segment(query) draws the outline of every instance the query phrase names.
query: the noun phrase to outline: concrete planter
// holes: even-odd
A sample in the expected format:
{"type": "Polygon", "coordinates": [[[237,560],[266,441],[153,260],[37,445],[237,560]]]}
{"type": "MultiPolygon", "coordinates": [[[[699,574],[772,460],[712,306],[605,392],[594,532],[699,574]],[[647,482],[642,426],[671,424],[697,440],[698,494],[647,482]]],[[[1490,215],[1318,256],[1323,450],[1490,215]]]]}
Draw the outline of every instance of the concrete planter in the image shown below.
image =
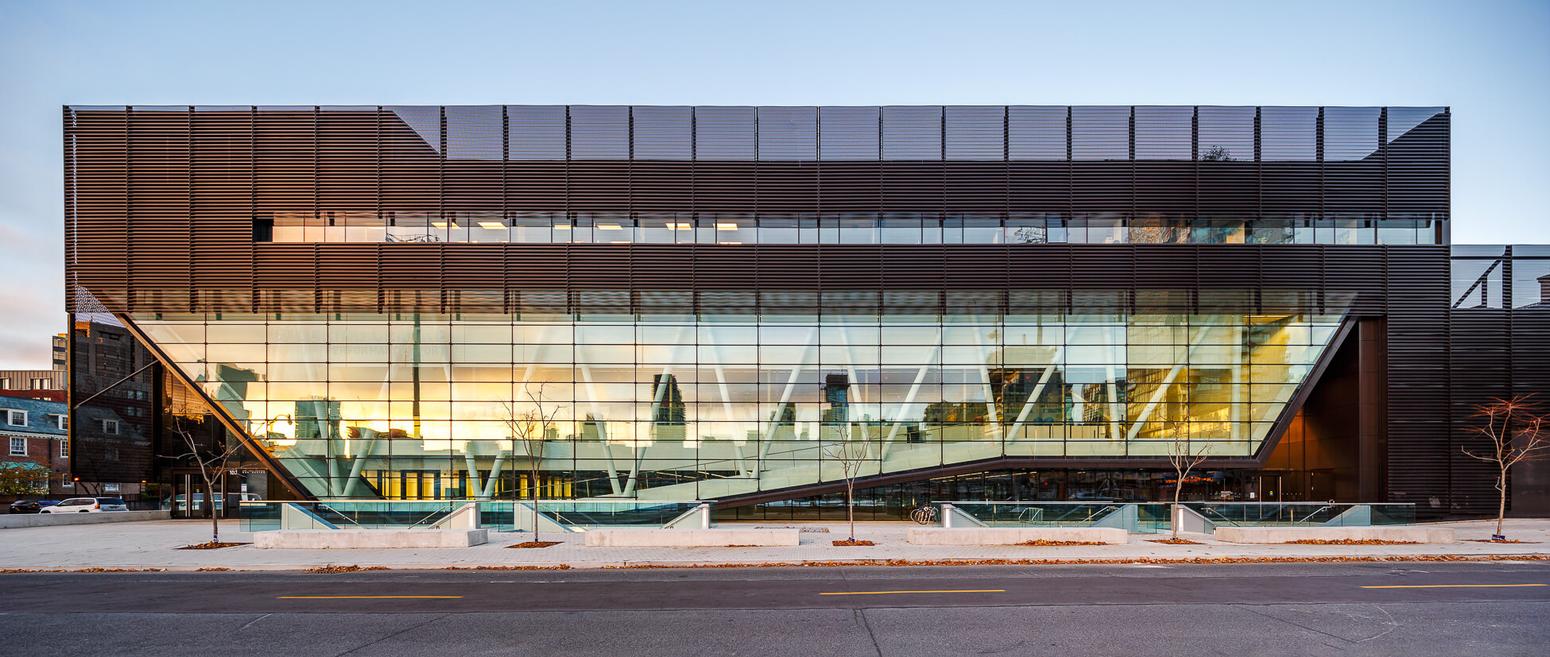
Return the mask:
{"type": "Polygon", "coordinates": [[[135,511],[88,513],[30,514],[14,514],[0,515],[0,529],[110,523],[161,520],[170,519],[170,511],[160,510],[152,511],[135,511]]]}
{"type": "Polygon", "coordinates": [[[279,530],[254,533],[254,547],[269,549],[363,549],[386,548],[459,548],[483,544],[488,541],[488,532],[484,529],[450,530],[353,530],[300,529],[296,530],[279,530]]]}
{"type": "Polygon", "coordinates": [[[598,529],[585,532],[585,545],[591,547],[722,547],[745,546],[768,547],[794,547],[800,544],[799,530],[795,528],[751,529],[598,529]]]}
{"type": "Polygon", "coordinates": [[[1072,542],[1115,544],[1127,544],[1129,539],[1128,532],[1118,528],[1096,527],[1061,528],[968,527],[964,528],[911,528],[907,534],[907,542],[916,545],[944,545],[963,546],[986,545],[1013,545],[1031,541],[1072,542]]]}
{"type": "Polygon", "coordinates": [[[1213,538],[1224,542],[1246,544],[1274,544],[1308,540],[1318,541],[1373,540],[1414,543],[1456,543],[1453,529],[1416,526],[1328,527],[1229,527],[1217,526],[1213,538]]]}

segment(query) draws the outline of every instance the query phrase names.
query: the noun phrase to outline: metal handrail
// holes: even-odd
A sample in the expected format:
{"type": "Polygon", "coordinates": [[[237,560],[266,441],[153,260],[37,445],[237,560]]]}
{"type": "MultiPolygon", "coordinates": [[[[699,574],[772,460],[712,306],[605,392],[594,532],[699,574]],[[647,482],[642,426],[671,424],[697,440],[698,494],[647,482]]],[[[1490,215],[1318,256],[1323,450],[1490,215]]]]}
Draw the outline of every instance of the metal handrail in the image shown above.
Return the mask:
{"type": "Polygon", "coordinates": [[[329,506],[327,504],[319,503],[318,508],[326,509],[359,528],[366,528],[354,519],[340,511],[329,506]]]}

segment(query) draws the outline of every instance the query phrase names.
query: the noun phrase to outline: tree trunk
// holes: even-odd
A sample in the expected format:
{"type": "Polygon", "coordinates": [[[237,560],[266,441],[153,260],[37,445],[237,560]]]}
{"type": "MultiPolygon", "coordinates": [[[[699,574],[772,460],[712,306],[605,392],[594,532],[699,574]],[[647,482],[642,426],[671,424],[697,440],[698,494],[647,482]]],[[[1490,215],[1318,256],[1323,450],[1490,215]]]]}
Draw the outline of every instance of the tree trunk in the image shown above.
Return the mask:
{"type": "Polygon", "coordinates": [[[1505,538],[1503,530],[1505,509],[1505,503],[1507,495],[1507,471],[1504,467],[1500,472],[1498,483],[1499,499],[1498,512],[1495,535],[1505,538]]]}
{"type": "Polygon", "coordinates": [[[219,514],[217,513],[213,495],[214,491],[214,484],[208,479],[204,479],[205,508],[212,521],[212,542],[219,542],[219,514]]]}
{"type": "Polygon", "coordinates": [[[1179,474],[1176,482],[1175,491],[1172,509],[1171,536],[1172,541],[1178,539],[1180,516],[1180,504],[1182,487],[1183,475],[1179,474]]]}
{"type": "Polygon", "coordinates": [[[849,529],[849,538],[852,543],[855,542],[854,517],[854,507],[853,484],[847,480],[847,510],[849,529]]]}
{"type": "Polygon", "coordinates": [[[539,534],[540,529],[539,502],[540,497],[539,472],[538,468],[534,468],[531,473],[530,483],[532,487],[532,494],[531,498],[533,518],[533,541],[537,543],[540,539],[539,534]]]}

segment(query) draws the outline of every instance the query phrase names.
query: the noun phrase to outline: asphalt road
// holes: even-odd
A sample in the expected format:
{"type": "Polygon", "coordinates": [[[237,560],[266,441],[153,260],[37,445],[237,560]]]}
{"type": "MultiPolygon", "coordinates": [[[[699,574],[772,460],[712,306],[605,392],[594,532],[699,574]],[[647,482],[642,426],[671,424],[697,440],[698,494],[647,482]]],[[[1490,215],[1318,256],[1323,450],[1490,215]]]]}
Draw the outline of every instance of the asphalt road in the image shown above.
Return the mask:
{"type": "Polygon", "coordinates": [[[453,571],[349,573],[0,574],[0,655],[408,655],[782,655],[1322,655],[1547,655],[1550,646],[1550,563],[1461,563],[892,568],[730,569],[598,571],[453,571]]]}

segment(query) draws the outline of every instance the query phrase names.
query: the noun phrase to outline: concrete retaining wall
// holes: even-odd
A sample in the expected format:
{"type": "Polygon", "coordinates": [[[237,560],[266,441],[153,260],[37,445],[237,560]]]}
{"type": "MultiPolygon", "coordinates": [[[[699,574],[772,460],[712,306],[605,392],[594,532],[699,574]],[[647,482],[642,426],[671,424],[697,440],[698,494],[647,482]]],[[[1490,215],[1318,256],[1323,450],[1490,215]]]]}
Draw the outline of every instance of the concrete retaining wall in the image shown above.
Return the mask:
{"type": "Polygon", "coordinates": [[[163,510],[141,511],[43,514],[12,514],[0,515],[0,529],[70,525],[162,520],[170,519],[170,511],[163,510]]]}
{"type": "Polygon", "coordinates": [[[1032,541],[1048,541],[1126,544],[1130,538],[1127,531],[1118,528],[1096,527],[1060,528],[1048,527],[1027,528],[1009,527],[964,527],[960,528],[912,528],[907,531],[907,542],[916,545],[1012,545],[1032,541]]]}
{"type": "Polygon", "coordinates": [[[1453,529],[1418,526],[1325,527],[1234,527],[1218,526],[1213,535],[1215,539],[1225,542],[1251,544],[1272,544],[1306,540],[1376,540],[1415,543],[1456,543],[1453,529]]]}
{"type": "Polygon", "coordinates": [[[796,528],[746,529],[681,529],[596,529],[588,531],[584,534],[585,545],[591,547],[721,547],[744,546],[773,547],[794,547],[800,544],[800,530],[796,528]]]}
{"type": "Polygon", "coordinates": [[[468,547],[488,542],[488,531],[484,529],[454,530],[431,530],[427,529],[409,530],[356,530],[298,529],[254,532],[254,548],[296,549],[354,549],[377,548],[447,548],[468,547]]]}

